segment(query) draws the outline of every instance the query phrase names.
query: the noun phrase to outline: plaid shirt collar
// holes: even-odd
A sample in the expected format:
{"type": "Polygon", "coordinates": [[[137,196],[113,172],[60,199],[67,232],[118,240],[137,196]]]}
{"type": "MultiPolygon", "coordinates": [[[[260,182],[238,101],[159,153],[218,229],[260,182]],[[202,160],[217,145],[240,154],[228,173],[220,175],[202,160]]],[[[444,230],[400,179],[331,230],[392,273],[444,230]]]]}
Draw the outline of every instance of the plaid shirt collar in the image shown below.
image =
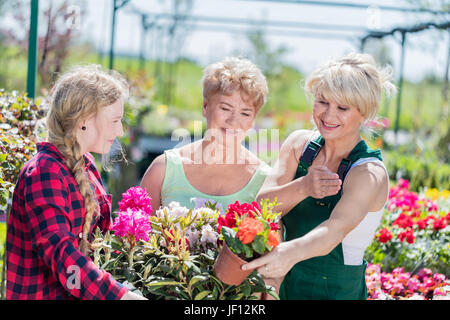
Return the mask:
{"type": "MultiPolygon", "coordinates": [[[[57,160],[62,162],[65,163],[65,159],[64,155],[60,152],[56,146],[49,142],[40,142],[36,144],[37,148],[37,152],[44,152],[52,154],[57,160]]],[[[92,166],[95,168],[94,160],[92,156],[88,157],[86,153],[83,157],[85,162],[85,167],[88,168],[92,166]]]]}

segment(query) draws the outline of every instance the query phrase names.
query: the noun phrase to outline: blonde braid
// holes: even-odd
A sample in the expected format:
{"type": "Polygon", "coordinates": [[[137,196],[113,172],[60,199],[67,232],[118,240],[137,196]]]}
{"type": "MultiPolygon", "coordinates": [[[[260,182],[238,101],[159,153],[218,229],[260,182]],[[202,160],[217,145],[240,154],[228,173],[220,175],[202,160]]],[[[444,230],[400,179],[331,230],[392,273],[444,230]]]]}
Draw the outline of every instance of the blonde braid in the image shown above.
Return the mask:
{"type": "Polygon", "coordinates": [[[78,185],[81,193],[84,199],[84,203],[86,211],[82,234],[82,239],[80,243],[80,249],[83,254],[87,255],[89,250],[88,247],[89,242],[88,239],[90,228],[93,217],[98,215],[98,204],[95,197],[95,194],[92,188],[91,183],[85,170],[85,162],[80,150],[79,142],[72,138],[66,138],[65,143],[67,147],[67,152],[66,161],[68,166],[71,170],[78,185]]]}
{"type": "Polygon", "coordinates": [[[88,238],[93,216],[99,214],[95,193],[85,169],[85,163],[75,132],[79,123],[90,116],[95,115],[101,107],[107,106],[117,101],[120,97],[125,98],[128,94],[128,88],[125,80],[116,72],[107,73],[98,66],[77,67],[60,77],[54,87],[51,102],[51,107],[47,117],[48,141],[56,146],[65,158],[66,164],[74,178],[84,199],[84,206],[86,211],[79,251],[86,255],[89,253],[89,242],[88,238]]]}

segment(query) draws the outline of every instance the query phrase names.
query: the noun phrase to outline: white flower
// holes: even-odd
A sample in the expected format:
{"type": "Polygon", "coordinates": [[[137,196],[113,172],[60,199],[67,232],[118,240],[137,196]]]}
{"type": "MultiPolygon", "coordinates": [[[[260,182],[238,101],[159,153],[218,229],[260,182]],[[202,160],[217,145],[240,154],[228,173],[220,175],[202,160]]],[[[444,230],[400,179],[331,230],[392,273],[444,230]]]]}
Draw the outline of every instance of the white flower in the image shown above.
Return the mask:
{"type": "Polygon", "coordinates": [[[206,244],[208,242],[214,244],[216,243],[218,235],[218,233],[214,231],[210,225],[204,225],[202,228],[201,232],[201,236],[200,240],[202,244],[206,244]]]}
{"type": "Polygon", "coordinates": [[[193,227],[191,227],[191,228],[187,230],[186,234],[189,240],[190,246],[194,246],[199,242],[200,232],[200,231],[193,227]]]}
{"type": "Polygon", "coordinates": [[[224,215],[224,211],[221,203],[215,202],[214,200],[205,198],[196,198],[194,197],[189,200],[194,203],[194,208],[196,209],[200,208],[201,209],[208,209],[212,211],[211,209],[205,207],[205,206],[208,202],[215,203],[216,207],[222,215],[223,213],[224,215]]]}
{"type": "Polygon", "coordinates": [[[189,211],[186,207],[182,206],[181,207],[179,202],[171,201],[168,206],[169,212],[170,215],[174,217],[182,217],[186,216],[189,211]]]}
{"type": "Polygon", "coordinates": [[[408,300],[425,300],[425,297],[419,294],[415,293],[410,297],[409,296],[408,300]]]}

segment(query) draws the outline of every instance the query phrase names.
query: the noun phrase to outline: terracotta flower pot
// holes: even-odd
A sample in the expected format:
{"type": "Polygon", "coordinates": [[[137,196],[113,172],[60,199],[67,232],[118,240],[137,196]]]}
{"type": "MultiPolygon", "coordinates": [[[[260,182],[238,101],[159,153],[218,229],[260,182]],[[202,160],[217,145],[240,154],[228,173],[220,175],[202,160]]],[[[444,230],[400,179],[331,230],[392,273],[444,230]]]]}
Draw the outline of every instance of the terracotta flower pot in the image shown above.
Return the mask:
{"type": "Polygon", "coordinates": [[[223,249],[220,252],[218,257],[214,264],[213,269],[217,277],[223,282],[229,285],[233,285],[238,286],[250,275],[253,270],[242,270],[241,266],[247,263],[247,262],[239,257],[234,253],[230,249],[224,241],[223,249]]]}

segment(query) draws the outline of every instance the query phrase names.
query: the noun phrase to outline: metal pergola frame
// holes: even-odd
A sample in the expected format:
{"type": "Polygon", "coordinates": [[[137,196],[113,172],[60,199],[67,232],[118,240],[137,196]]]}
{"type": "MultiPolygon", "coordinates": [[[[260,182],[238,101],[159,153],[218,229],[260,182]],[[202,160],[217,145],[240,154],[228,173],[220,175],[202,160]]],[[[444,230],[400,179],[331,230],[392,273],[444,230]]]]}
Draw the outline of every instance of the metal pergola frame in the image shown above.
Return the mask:
{"type": "MultiPolygon", "coordinates": [[[[385,32],[375,31],[371,32],[361,39],[360,51],[363,51],[364,46],[367,40],[371,38],[382,39],[389,36],[394,36],[399,33],[401,37],[400,42],[401,49],[400,58],[399,76],[398,85],[398,89],[396,109],[396,113],[394,129],[395,136],[397,141],[400,118],[401,103],[403,82],[404,80],[404,61],[405,57],[406,37],[407,33],[415,33],[430,29],[450,30],[450,21],[441,23],[437,23],[431,22],[419,24],[408,28],[402,27],[396,27],[389,31],[385,32]]],[[[449,62],[447,60],[445,74],[447,75],[449,66],[449,62]]],[[[449,35],[449,51],[450,49],[450,33],[449,35]]],[[[447,59],[450,59],[450,55],[449,55],[447,59]]]]}
{"type": "MultiPolygon", "coordinates": [[[[418,32],[430,28],[445,29],[450,30],[450,22],[445,22],[441,24],[431,23],[427,23],[408,28],[395,28],[387,32],[371,31],[365,36],[361,40],[360,50],[363,51],[364,43],[370,38],[383,38],[387,36],[392,36],[397,33],[401,33],[401,55],[400,66],[399,89],[397,100],[397,106],[395,126],[395,132],[397,135],[399,124],[401,97],[401,93],[403,82],[403,76],[406,36],[407,33],[418,32]]],[[[38,35],[37,31],[38,27],[39,0],[31,0],[29,42],[27,80],[27,91],[29,97],[34,98],[36,94],[36,81],[38,56],[38,35]]],[[[142,39],[140,54],[140,65],[143,66],[145,62],[144,51],[145,36],[148,30],[156,25],[156,20],[161,19],[172,19],[176,16],[167,14],[163,15],[155,15],[141,11],[132,5],[132,12],[141,15],[142,39]],[[150,21],[147,19],[154,18],[150,21]]],[[[117,12],[122,8],[128,4],[132,0],[113,0],[112,24],[109,55],[109,68],[114,69],[114,49],[117,12]]],[[[277,1],[283,3],[328,6],[359,9],[367,8],[368,4],[358,4],[342,2],[326,1],[312,1],[286,0],[284,1],[277,1]]],[[[420,13],[428,13],[448,16],[450,12],[433,10],[421,8],[407,8],[388,6],[377,6],[381,9],[388,11],[415,12],[420,13]]],[[[223,18],[219,19],[208,17],[198,16],[193,19],[197,21],[231,23],[244,24],[245,21],[232,18],[223,18]]],[[[292,27],[315,28],[329,29],[334,25],[311,24],[295,22],[297,23],[292,23],[292,27]]],[[[267,23],[280,26],[285,23],[278,21],[267,23]]],[[[245,1],[276,2],[272,0],[241,0],[245,1]]],[[[352,26],[342,26],[344,30],[346,29],[350,30],[352,26]]],[[[251,20],[247,24],[252,25],[251,20]]],[[[349,38],[341,37],[344,40],[349,38]]]]}

